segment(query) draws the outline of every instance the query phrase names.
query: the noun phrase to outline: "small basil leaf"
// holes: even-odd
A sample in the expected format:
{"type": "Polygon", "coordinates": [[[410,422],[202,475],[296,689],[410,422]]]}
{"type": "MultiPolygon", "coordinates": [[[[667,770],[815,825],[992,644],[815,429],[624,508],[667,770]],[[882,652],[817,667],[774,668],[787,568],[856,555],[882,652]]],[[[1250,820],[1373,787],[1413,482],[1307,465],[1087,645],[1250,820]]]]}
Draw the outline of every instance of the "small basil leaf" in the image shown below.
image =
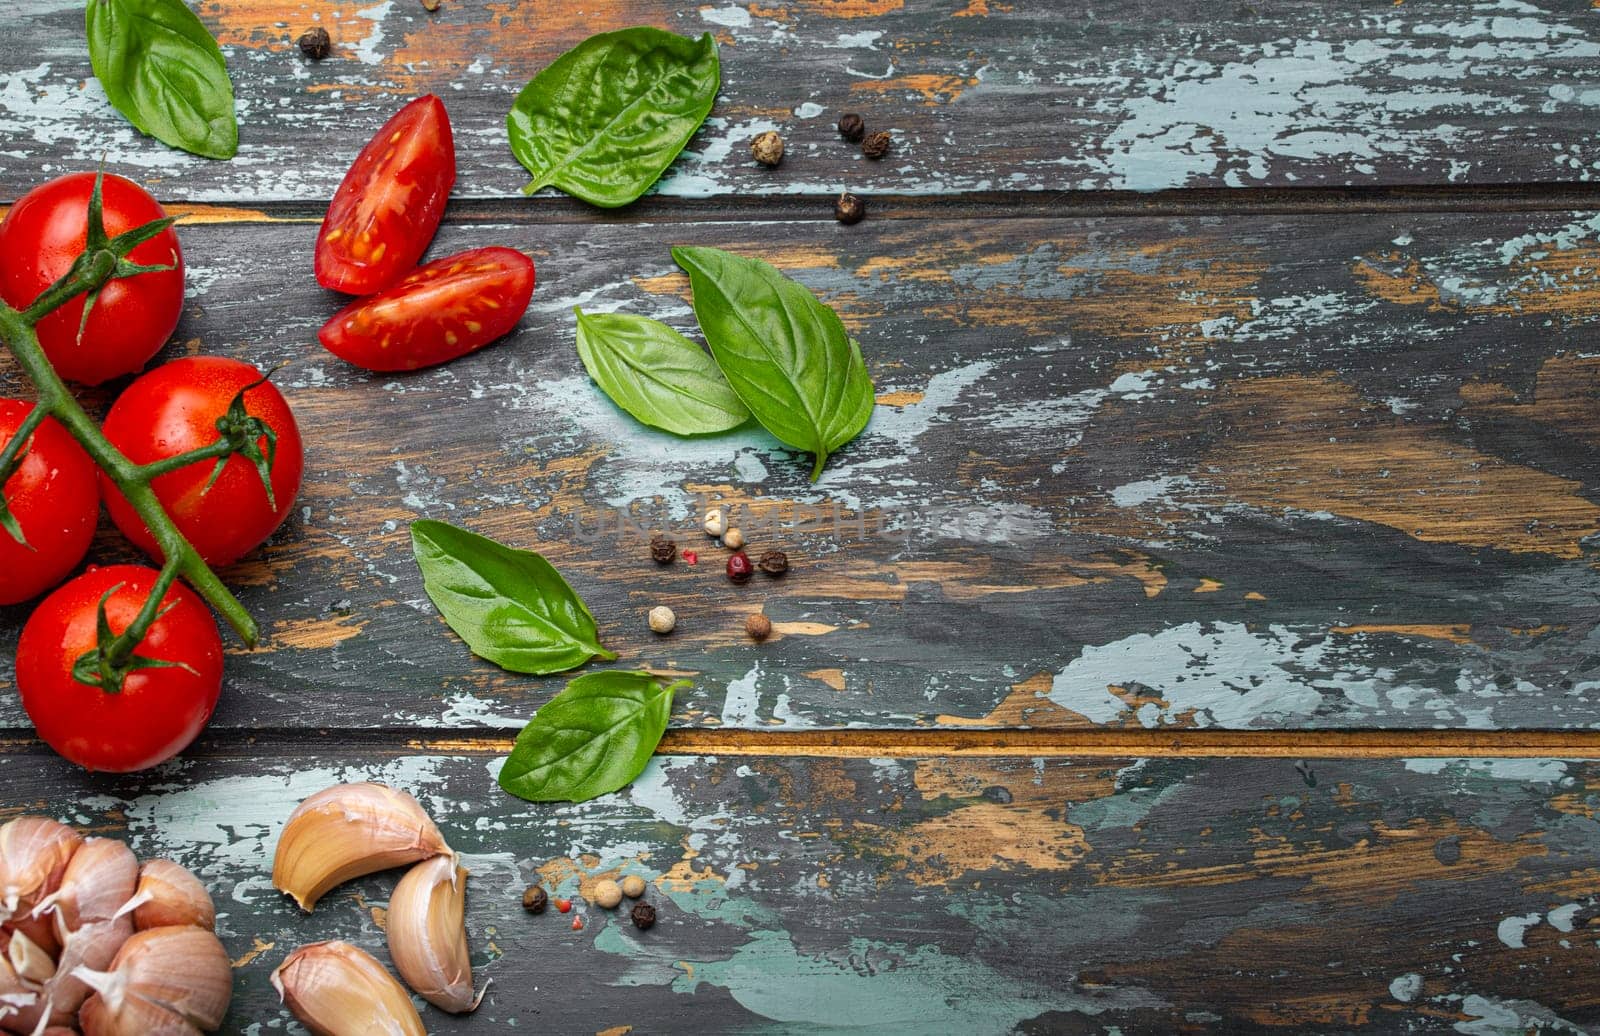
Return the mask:
{"type": "Polygon", "coordinates": [[[532,718],[521,732],[497,779],[504,790],[529,801],[585,801],[624,787],[641,773],[662,738],[670,716],[673,693],[690,684],[686,680],[666,685],[647,672],[605,671],[577,676],[532,718]]]}
{"type": "Polygon", "coordinates": [[[816,454],[812,482],[819,478],[828,455],[856,436],[870,419],[874,401],[873,386],[857,343],[849,337],[837,314],[805,288],[764,262],[713,248],[683,247],[672,249],[674,259],[690,276],[695,314],[717,363],[736,394],[767,430],[782,442],[816,454]]]}
{"type": "Polygon", "coordinates": [[[594,657],[611,659],[617,656],[599,645],[595,620],[587,607],[551,564],[537,552],[514,549],[444,522],[422,519],[411,524],[413,553],[423,575],[425,590],[448,624],[476,654],[510,671],[545,674],[571,669],[594,657]]]}
{"type": "Polygon", "coordinates": [[[92,67],[112,105],[139,130],[172,146],[206,157],[228,159],[237,152],[238,136],[233,90],[219,46],[199,19],[181,0],[87,0],[86,23],[92,67]]]}
{"type": "Polygon", "coordinates": [[[727,431],[746,422],[751,414],[730,387],[713,360],[701,347],[659,321],[631,314],[585,314],[577,306],[577,352],[592,378],[615,403],[642,423],[683,436],[727,431]]]}
{"type": "Polygon", "coordinates": [[[721,80],[717,46],[709,32],[696,41],[648,26],[595,35],[567,52],[531,80],[518,95],[506,121],[513,153],[535,178],[523,190],[530,194],[550,184],[601,208],[630,204],[652,185],[683,148],[711,110],[721,80]]]}

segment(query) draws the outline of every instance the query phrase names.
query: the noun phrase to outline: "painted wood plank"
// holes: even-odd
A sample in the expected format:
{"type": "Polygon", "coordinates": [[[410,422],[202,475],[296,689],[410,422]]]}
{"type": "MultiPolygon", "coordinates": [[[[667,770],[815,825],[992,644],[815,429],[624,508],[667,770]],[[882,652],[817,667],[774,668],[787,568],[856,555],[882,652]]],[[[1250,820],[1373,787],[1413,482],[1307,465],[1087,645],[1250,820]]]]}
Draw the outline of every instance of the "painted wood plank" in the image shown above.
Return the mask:
{"type": "MultiPolygon", "coordinates": [[[[369,377],[321,351],[314,332],[338,301],[313,285],[307,263],[314,224],[202,224],[183,229],[194,300],[169,355],[204,349],[275,367],[310,441],[307,483],[293,518],[259,554],[227,574],[272,636],[267,649],[231,655],[219,728],[325,726],[515,729],[563,680],[515,676],[473,659],[433,613],[409,554],[408,521],[439,517],[548,554],[591,604],[620,664],[691,673],[696,687],[678,698],[680,726],[989,726],[1594,728],[1600,669],[1594,649],[1600,369],[1594,357],[1600,217],[1583,214],[903,221],[842,229],[830,223],[449,226],[435,252],[502,242],[532,252],[541,278],[531,312],[512,339],[438,370],[369,377]],[[573,350],[572,305],[650,313],[693,333],[686,283],[667,255],[673,243],[716,244],[772,258],[837,306],[862,342],[880,395],[872,423],[812,487],[808,463],[754,428],[695,442],[648,432],[614,407],[588,381],[573,350]],[[793,555],[790,575],[734,587],[720,573],[726,554],[696,531],[702,500],[733,506],[754,551],[778,546],[793,555]],[[662,527],[702,555],[698,566],[652,564],[645,539],[662,527]],[[677,611],[680,629],[665,640],[647,632],[644,612],[661,602],[677,611]],[[741,633],[745,616],[764,609],[779,635],[758,646],[741,633]]],[[[26,608],[12,608],[0,623],[6,670],[26,608]]],[[[0,725],[26,727],[13,694],[2,694],[0,725]]],[[[94,556],[129,556],[108,530],[94,556]]]]}
{"type": "Polygon", "coordinates": [[[517,90],[553,58],[591,33],[645,22],[694,36],[709,30],[723,43],[724,90],[712,119],[659,188],[671,196],[832,193],[844,186],[883,193],[1373,184],[1484,184],[1591,179],[1600,162],[1591,138],[1598,95],[1587,74],[1600,51],[1592,5],[1555,0],[1492,0],[1364,6],[1293,0],[1270,4],[1051,3],[1038,0],[820,0],[682,5],[650,0],[578,6],[556,0],[447,1],[431,16],[417,0],[387,0],[367,5],[326,0],[208,0],[195,6],[223,45],[238,97],[242,149],[229,163],[192,158],[138,135],[108,105],[88,63],[78,0],[31,0],[15,12],[0,59],[0,119],[10,130],[0,181],[0,199],[9,199],[49,175],[110,160],[139,167],[171,197],[201,200],[326,199],[362,141],[405,100],[431,90],[447,99],[460,152],[462,197],[512,197],[527,179],[509,154],[503,120],[517,90]],[[851,108],[898,135],[893,156],[873,164],[839,141],[832,123],[851,108]],[[748,141],[764,129],[780,129],[790,143],[784,167],[772,173],[748,161],[748,141]],[[314,23],[331,31],[335,54],[319,64],[302,59],[293,41],[314,23]]]}
{"type": "Polygon", "coordinates": [[[356,881],[329,895],[309,917],[269,886],[270,859],[285,815],[302,797],[336,780],[382,779],[417,793],[469,867],[468,925],[477,979],[494,981],[478,1015],[463,1020],[427,1010],[429,1031],[725,1032],[842,1031],[867,1017],[889,1031],[997,1033],[1206,1031],[1585,1032],[1600,1024],[1593,991],[1600,772],[1594,764],[1544,760],[1222,760],[658,759],[630,789],[582,806],[527,806],[493,789],[490,759],[468,756],[301,755],[290,745],[270,752],[194,760],[142,778],[87,778],[45,755],[0,755],[9,810],[43,811],[193,867],[217,899],[219,932],[239,967],[228,1032],[281,1032],[287,1021],[266,979],[291,948],[323,938],[346,938],[387,959],[383,924],[394,873],[356,881]],[[661,920],[648,934],[580,900],[593,880],[622,872],[646,876],[661,920]],[[578,898],[582,932],[556,912],[530,918],[519,907],[522,887],[537,874],[553,894],[578,898]]]}

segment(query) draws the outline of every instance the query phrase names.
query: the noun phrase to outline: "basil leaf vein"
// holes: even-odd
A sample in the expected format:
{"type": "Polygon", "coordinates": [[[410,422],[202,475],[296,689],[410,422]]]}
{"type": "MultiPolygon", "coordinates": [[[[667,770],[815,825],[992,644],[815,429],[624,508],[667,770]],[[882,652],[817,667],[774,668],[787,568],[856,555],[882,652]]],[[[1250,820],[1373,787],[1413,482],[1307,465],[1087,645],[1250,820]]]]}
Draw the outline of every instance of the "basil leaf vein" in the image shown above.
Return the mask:
{"type": "Polygon", "coordinates": [[[666,325],[646,317],[629,314],[587,314],[577,307],[577,351],[585,367],[602,390],[620,407],[642,423],[680,435],[712,434],[733,429],[749,420],[750,411],[731,388],[713,360],[702,348],[666,325]]]}
{"type": "Polygon", "coordinates": [[[687,680],[666,684],[648,672],[606,671],[579,675],[536,714],[519,734],[497,780],[503,789],[528,801],[584,801],[623,788],[643,771],[666,730],[674,692],[690,685],[687,680]]]}
{"type": "Polygon", "coordinates": [[[445,522],[419,519],[410,525],[414,556],[424,577],[424,589],[450,627],[466,642],[474,653],[506,669],[522,673],[547,674],[571,669],[594,657],[613,659],[616,655],[599,645],[595,619],[579,596],[548,561],[537,552],[514,549],[445,522]]]}
{"type": "Polygon", "coordinates": [[[535,178],[523,190],[528,194],[551,184],[598,207],[617,207],[634,201],[660,177],[710,113],[721,80],[717,46],[709,32],[697,40],[642,26],[593,36],[568,51],[537,75],[519,93],[506,119],[512,152],[535,178]]]}
{"type": "Polygon", "coordinates": [[[230,158],[237,152],[238,132],[233,90],[221,49],[200,20],[181,0],[88,0],[85,16],[92,68],[112,105],[139,130],[167,144],[201,156],[220,159],[230,158]]]}
{"type": "Polygon", "coordinates": [[[712,353],[732,389],[767,430],[784,443],[816,454],[811,480],[818,480],[829,455],[859,434],[870,418],[873,406],[873,385],[857,342],[850,338],[837,314],[803,286],[764,262],[713,248],[674,247],[673,258],[690,275],[695,313],[712,353]]]}

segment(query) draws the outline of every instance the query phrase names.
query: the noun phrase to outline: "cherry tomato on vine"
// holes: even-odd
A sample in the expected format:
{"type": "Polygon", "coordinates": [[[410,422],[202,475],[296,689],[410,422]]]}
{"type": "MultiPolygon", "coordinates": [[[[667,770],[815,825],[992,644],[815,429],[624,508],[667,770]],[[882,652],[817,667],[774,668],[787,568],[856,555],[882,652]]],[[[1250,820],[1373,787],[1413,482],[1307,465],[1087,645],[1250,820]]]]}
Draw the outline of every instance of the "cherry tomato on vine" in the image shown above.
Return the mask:
{"type": "Polygon", "coordinates": [[[179,582],[172,585],[163,599],[163,610],[134,650],[136,657],[178,664],[137,669],[126,676],[119,693],[77,681],[72,672],[80,656],[97,648],[97,614],[102,597],[111,634],[125,631],[147,599],[159,573],[145,566],[120,565],[90,568],[45,598],[24,626],[16,653],[16,679],[22,703],[39,736],[62,756],[92,771],[128,772],[154,766],[180,752],[192,742],[211,716],[220,695],[223,667],[222,645],[214,618],[197,595],[179,582]]]}
{"type": "MultiPolygon", "coordinates": [[[[90,544],[99,515],[99,493],[96,483],[96,466],[76,440],[53,418],[48,418],[34,431],[16,469],[4,486],[5,505],[26,541],[26,546],[0,527],[0,604],[12,604],[27,600],[56,585],[82,560],[90,544]]],[[[0,398],[0,449],[7,445],[35,406],[30,402],[0,398]]]]}
{"type": "Polygon", "coordinates": [[[486,247],[435,260],[415,270],[386,291],[350,303],[323,326],[318,338],[329,351],[351,363],[375,371],[409,370],[443,363],[473,351],[507,334],[516,324],[528,307],[535,281],[533,261],[519,251],[501,247],[486,247]]]}
{"type": "MultiPolygon", "coordinates": [[[[224,357],[201,356],[178,359],[151,370],[131,383],[113,405],[102,427],[106,437],[136,464],[147,464],[216,443],[222,436],[217,426],[240,391],[254,385],[244,396],[246,411],[276,433],[275,446],[263,434],[255,441],[264,458],[270,451],[271,502],[255,465],[244,455],[229,456],[219,477],[207,487],[218,461],[202,460],[155,478],[150,484],[164,509],[209,565],[228,565],[264,541],[287,517],[300,486],[303,469],[303,445],[293,414],[281,393],[252,365],[224,357]]],[[[157,543],[110,478],[101,472],[100,480],[109,513],[117,526],[130,540],[153,557],[161,557],[157,543]]]]}
{"type": "MultiPolygon", "coordinates": [[[[44,317],[34,328],[46,355],[63,378],[92,385],[141,369],[165,344],[178,323],[184,299],[184,267],[176,233],[171,227],[128,253],[129,262],[151,265],[174,264],[174,270],[144,273],[112,280],[102,286],[79,340],[85,298],[77,298],[44,317]]],[[[76,172],[35,187],[13,205],[0,226],[0,296],[14,308],[25,309],[46,288],[66,273],[85,247],[89,201],[96,174],[76,172]]],[[[138,185],[123,177],[105,174],[102,187],[103,223],[111,237],[166,215],[160,205],[138,185]]]]}
{"type": "Polygon", "coordinates": [[[437,96],[426,95],[409,103],[388,120],[357,157],[334,195],[317,239],[314,263],[316,279],[323,287],[351,294],[367,294],[388,287],[417,264],[437,229],[457,173],[452,133],[445,107],[437,96]]]}

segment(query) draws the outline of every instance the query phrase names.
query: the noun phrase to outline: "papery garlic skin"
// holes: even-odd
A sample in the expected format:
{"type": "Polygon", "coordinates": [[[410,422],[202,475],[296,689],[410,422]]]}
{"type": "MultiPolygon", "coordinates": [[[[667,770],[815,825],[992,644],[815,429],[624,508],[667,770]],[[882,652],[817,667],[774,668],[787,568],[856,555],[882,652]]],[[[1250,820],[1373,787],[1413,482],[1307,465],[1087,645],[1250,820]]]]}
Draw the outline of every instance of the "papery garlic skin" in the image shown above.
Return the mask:
{"type": "Polygon", "coordinates": [[[343,940],[311,944],[293,951],[273,973],[270,980],[294,1016],[316,1036],[427,1036],[421,1019],[404,988],[373,956],[343,940]]]}
{"type": "Polygon", "coordinates": [[[87,923],[80,928],[63,932],[63,945],[56,974],[45,987],[44,996],[51,1008],[52,1022],[67,1024],[93,991],[77,973],[80,969],[99,971],[108,968],[123,945],[133,934],[132,918],[124,916],[107,921],[87,923]]]}
{"type": "Polygon", "coordinates": [[[119,1012],[113,1012],[97,993],[84,1002],[78,1017],[78,1024],[84,1036],[200,1036],[202,1031],[177,1014],[144,1000],[130,999],[119,1012]]]}
{"type": "Polygon", "coordinates": [[[375,783],[335,785],[304,800],[289,817],[275,850],[273,885],[293,897],[308,913],[325,892],[356,877],[450,852],[434,823],[410,794],[375,783]]]}
{"type": "Polygon", "coordinates": [[[47,818],[22,815],[0,826],[0,921],[27,914],[37,905],[38,900],[55,891],[71,858],[84,840],[73,828],[47,818]]]}
{"type": "Polygon", "coordinates": [[[212,931],[188,925],[158,927],[139,932],[127,939],[107,970],[79,968],[73,974],[94,990],[110,1020],[120,1026],[122,1016],[142,1011],[136,1000],[167,1009],[203,1031],[219,1029],[232,998],[232,964],[224,948],[212,931]]]}
{"type": "Polygon", "coordinates": [[[178,925],[189,925],[213,931],[215,924],[215,906],[208,892],[196,876],[186,868],[170,860],[155,859],[141,865],[136,893],[119,912],[132,912],[135,928],[139,930],[178,925]]]}
{"type": "Polygon", "coordinates": [[[398,883],[391,898],[387,915],[388,944],[396,969],[411,988],[429,1002],[447,1012],[460,1013],[475,1010],[481,997],[475,998],[465,924],[465,888],[468,872],[460,866],[458,856],[438,856],[413,866],[398,883]]]}
{"type": "Polygon", "coordinates": [[[138,883],[139,863],[133,852],[121,841],[104,838],[90,838],[82,843],[66,867],[57,890],[39,901],[32,913],[35,918],[53,914],[58,918],[57,933],[112,919],[134,895],[138,883]]]}

